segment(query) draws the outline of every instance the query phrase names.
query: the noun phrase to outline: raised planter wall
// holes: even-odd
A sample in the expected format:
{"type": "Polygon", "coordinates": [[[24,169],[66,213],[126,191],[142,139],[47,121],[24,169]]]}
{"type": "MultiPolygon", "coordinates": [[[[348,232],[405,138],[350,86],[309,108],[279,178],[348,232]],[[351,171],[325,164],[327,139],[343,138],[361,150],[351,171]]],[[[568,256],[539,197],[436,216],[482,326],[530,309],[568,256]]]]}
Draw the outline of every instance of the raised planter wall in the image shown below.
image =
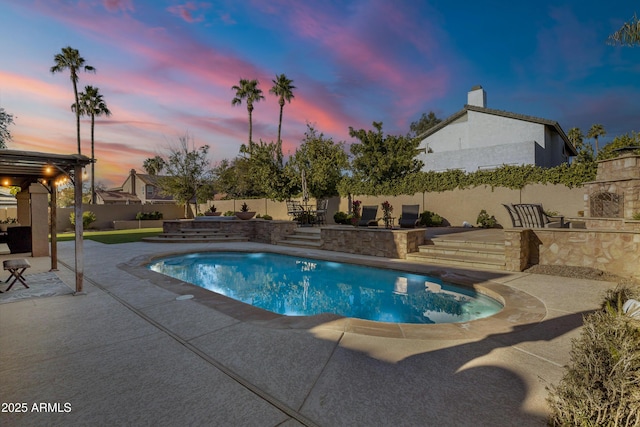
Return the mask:
{"type": "Polygon", "coordinates": [[[572,229],[505,229],[505,257],[507,261],[507,270],[514,271],[521,271],[528,266],[537,264],[544,265],[560,265],[582,267],[590,267],[623,276],[631,276],[640,277],[640,231],[572,229]]]}
{"type": "Polygon", "coordinates": [[[369,228],[345,226],[341,227],[321,228],[322,249],[353,254],[405,259],[408,252],[418,252],[418,246],[425,243],[425,229],[404,229],[392,230],[381,228],[369,228]]]}
{"type": "Polygon", "coordinates": [[[163,227],[163,220],[123,220],[121,221],[113,221],[113,228],[116,230],[140,229],[145,228],[159,228],[163,227]]]}
{"type": "Polygon", "coordinates": [[[269,221],[259,219],[245,220],[210,220],[199,219],[195,220],[173,220],[169,221],[165,220],[162,227],[164,233],[176,233],[183,229],[207,229],[218,230],[234,234],[245,236],[251,240],[256,242],[274,244],[288,234],[292,234],[297,226],[296,222],[288,221],[277,221],[273,220],[269,221]]]}

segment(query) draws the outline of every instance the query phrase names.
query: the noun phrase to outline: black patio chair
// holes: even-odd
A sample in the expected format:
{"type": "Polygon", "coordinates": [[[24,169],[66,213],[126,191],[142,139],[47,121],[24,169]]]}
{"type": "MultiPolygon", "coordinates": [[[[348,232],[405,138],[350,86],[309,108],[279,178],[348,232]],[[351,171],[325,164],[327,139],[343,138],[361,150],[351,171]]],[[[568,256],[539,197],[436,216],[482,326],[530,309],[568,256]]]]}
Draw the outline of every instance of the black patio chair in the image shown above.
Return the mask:
{"type": "Polygon", "coordinates": [[[399,224],[401,228],[415,228],[419,221],[419,205],[402,205],[402,211],[401,216],[399,220],[399,224]]]}
{"type": "Polygon", "coordinates": [[[358,221],[358,226],[377,226],[378,224],[376,217],[377,215],[378,206],[375,205],[362,206],[362,213],[359,223],[358,221]]]}

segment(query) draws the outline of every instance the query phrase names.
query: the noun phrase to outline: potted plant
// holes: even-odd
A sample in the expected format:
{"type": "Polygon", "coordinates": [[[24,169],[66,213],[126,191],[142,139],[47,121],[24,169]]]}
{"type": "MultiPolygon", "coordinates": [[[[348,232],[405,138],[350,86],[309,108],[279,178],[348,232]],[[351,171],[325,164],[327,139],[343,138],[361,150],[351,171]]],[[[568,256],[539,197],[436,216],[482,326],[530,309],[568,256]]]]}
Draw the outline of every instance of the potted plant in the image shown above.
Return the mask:
{"type": "Polygon", "coordinates": [[[242,204],[241,209],[240,211],[235,212],[235,216],[240,219],[243,220],[248,220],[254,217],[256,213],[255,211],[249,211],[249,208],[246,202],[242,204]]]}
{"type": "Polygon", "coordinates": [[[14,226],[18,226],[20,225],[17,220],[16,218],[8,218],[4,220],[0,220],[0,232],[6,232],[9,225],[14,226]]]}
{"type": "Polygon", "coordinates": [[[218,212],[216,207],[214,206],[216,205],[212,205],[206,212],[205,210],[205,216],[220,216],[222,212],[218,212]]]}
{"type": "Polygon", "coordinates": [[[392,218],[391,214],[393,211],[393,206],[387,201],[386,201],[382,203],[383,215],[383,219],[385,226],[385,228],[393,228],[393,216],[392,218]]]}

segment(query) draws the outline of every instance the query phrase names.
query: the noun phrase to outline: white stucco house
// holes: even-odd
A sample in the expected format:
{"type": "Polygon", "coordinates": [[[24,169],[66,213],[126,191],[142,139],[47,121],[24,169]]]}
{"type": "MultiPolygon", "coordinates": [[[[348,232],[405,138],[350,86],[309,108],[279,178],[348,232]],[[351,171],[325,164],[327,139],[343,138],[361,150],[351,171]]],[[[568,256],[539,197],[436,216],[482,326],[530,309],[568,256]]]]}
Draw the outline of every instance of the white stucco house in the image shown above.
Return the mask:
{"type": "Polygon", "coordinates": [[[418,158],[424,162],[423,171],[443,171],[451,169],[458,169],[470,172],[495,169],[503,165],[534,165],[542,167],[553,167],[569,161],[569,157],[577,155],[576,150],[558,123],[551,120],[486,108],[486,93],[481,86],[474,86],[468,94],[468,102],[462,109],[421,135],[418,158]]]}

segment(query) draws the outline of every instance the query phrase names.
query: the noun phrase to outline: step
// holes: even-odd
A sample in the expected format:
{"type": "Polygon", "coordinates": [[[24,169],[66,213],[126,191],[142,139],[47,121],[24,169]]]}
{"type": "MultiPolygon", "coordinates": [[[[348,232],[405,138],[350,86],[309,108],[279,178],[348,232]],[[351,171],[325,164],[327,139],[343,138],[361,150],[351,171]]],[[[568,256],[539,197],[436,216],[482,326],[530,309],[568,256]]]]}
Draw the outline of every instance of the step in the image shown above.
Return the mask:
{"type": "Polygon", "coordinates": [[[317,241],[307,240],[292,240],[286,239],[284,240],[279,240],[276,244],[280,246],[300,247],[315,248],[320,248],[322,245],[322,241],[318,240],[317,241]]]}
{"type": "Polygon", "coordinates": [[[467,240],[454,239],[440,238],[432,238],[431,241],[432,246],[449,247],[449,246],[458,247],[463,247],[477,249],[497,249],[504,250],[504,241],[489,241],[467,240]]]}
{"type": "Polygon", "coordinates": [[[178,238],[182,237],[187,238],[214,238],[221,237],[238,236],[235,234],[218,232],[200,233],[191,233],[182,231],[184,232],[170,233],[163,233],[159,235],[165,237],[178,238]]]}
{"type": "Polygon", "coordinates": [[[481,248],[462,246],[454,246],[424,245],[419,246],[419,253],[429,254],[433,256],[444,256],[455,255],[487,259],[492,259],[498,261],[504,261],[505,257],[505,251],[504,246],[496,248],[492,247],[481,248]]]}
{"type": "Polygon", "coordinates": [[[475,268],[481,268],[497,270],[505,270],[505,260],[495,260],[482,257],[463,255],[457,255],[453,254],[449,255],[441,254],[427,254],[425,253],[418,252],[407,254],[407,260],[433,264],[452,266],[475,268]]]}

